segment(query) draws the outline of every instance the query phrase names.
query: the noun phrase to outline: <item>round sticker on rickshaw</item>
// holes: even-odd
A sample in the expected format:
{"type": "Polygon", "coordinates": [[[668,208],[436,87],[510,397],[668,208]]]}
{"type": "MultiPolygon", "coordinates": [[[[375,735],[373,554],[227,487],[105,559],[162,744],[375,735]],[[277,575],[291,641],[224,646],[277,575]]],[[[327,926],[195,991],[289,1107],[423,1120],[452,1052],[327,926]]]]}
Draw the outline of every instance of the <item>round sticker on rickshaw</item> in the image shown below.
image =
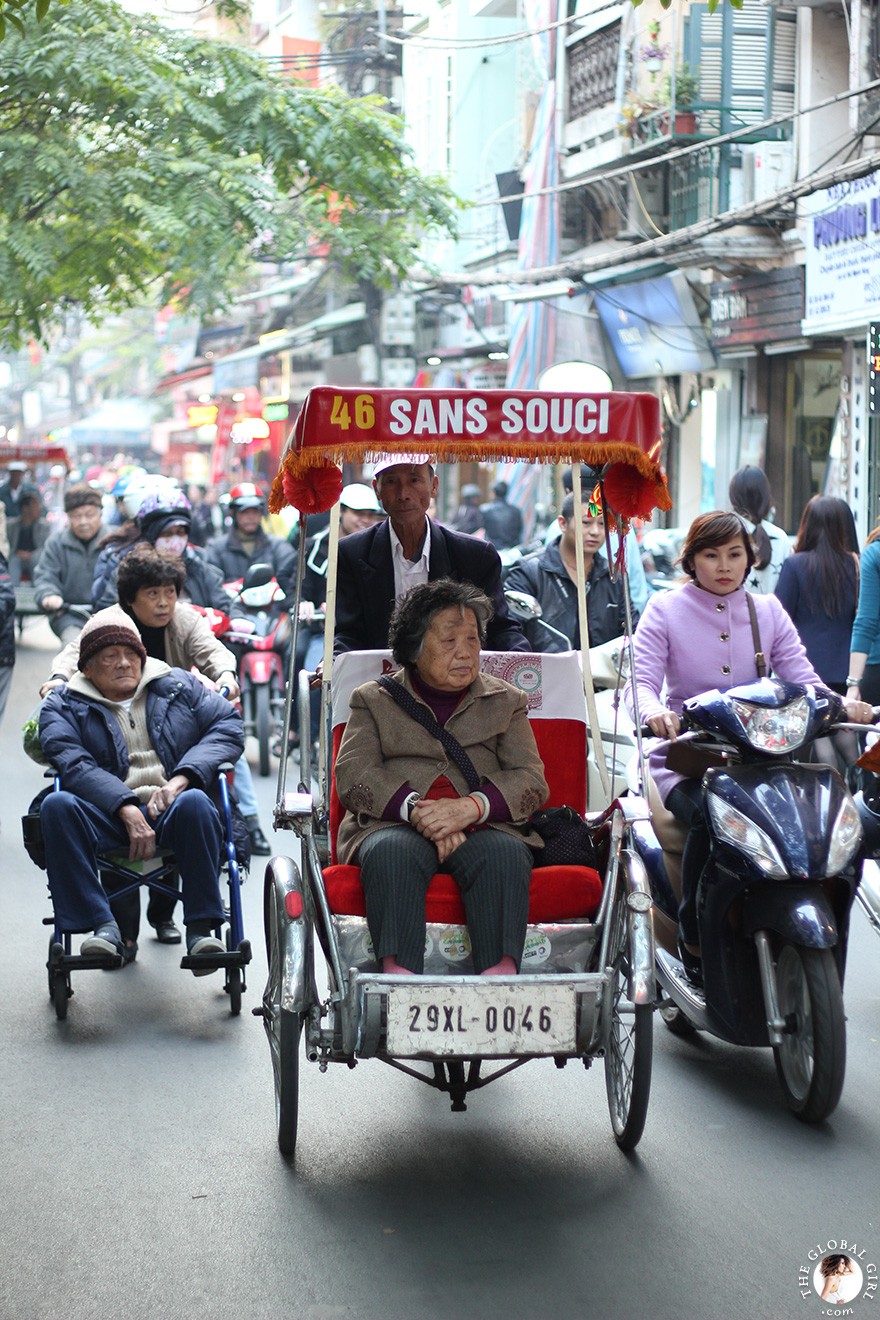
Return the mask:
{"type": "Polygon", "coordinates": [[[552,949],[550,941],[544,933],[537,931],[528,931],[526,937],[522,959],[522,965],[525,969],[527,964],[531,967],[543,964],[550,956],[552,949]]]}
{"type": "Polygon", "coordinates": [[[512,681],[518,689],[528,694],[536,692],[541,687],[541,671],[533,665],[518,668],[514,675],[512,681]]]}
{"type": "Polygon", "coordinates": [[[471,955],[471,945],[468,932],[465,926],[446,927],[441,933],[438,940],[438,947],[441,954],[447,961],[455,963],[465,961],[471,955]]]}

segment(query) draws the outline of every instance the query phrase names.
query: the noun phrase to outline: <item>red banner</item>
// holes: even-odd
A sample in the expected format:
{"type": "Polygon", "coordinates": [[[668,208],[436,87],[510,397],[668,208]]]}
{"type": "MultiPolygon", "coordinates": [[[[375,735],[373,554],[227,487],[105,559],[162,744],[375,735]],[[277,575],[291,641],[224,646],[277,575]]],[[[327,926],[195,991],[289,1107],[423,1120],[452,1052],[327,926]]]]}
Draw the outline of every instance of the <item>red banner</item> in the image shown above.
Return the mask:
{"type": "Polygon", "coordinates": [[[407,390],[319,387],[310,391],[295,424],[281,467],[293,477],[303,476],[307,469],[350,461],[366,462],[388,454],[412,455],[441,462],[527,460],[538,462],[584,462],[603,469],[620,462],[634,468],[653,488],[653,503],[662,508],[671,506],[659,460],[661,444],[659,399],[648,393],[547,393],[534,391],[413,389],[407,390]]]}

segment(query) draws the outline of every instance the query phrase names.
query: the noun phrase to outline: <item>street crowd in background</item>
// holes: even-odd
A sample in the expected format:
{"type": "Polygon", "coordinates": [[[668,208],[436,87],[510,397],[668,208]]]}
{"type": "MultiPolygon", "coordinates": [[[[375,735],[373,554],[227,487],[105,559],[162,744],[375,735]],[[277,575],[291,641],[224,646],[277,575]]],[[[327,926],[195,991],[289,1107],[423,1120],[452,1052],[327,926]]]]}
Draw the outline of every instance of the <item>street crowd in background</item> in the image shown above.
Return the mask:
{"type": "MultiPolygon", "coordinates": [[[[268,563],[287,604],[294,600],[299,521],[268,515],[264,486],[251,481],[214,489],[152,473],[121,457],[105,469],[90,465],[66,474],[58,466],[35,474],[23,463],[9,463],[0,488],[0,551],[9,570],[0,583],[3,629],[0,639],[0,717],[4,707],[15,656],[15,615],[44,614],[63,646],[75,639],[92,612],[116,604],[118,564],[136,548],[149,547],[184,566],[180,602],[227,614],[233,607],[232,584],[241,582],[250,564],[268,563]]],[[[747,586],[751,591],[776,594],[795,623],[814,667],[830,687],[880,705],[880,528],[860,548],[852,512],[844,501],[817,495],[806,505],[796,536],[789,536],[774,523],[772,496],[764,472],[751,466],[737,472],[730,483],[729,506],[743,518],[756,553],[747,586]]],[[[492,544],[500,555],[503,586],[537,600],[536,617],[522,625],[531,650],[558,651],[580,646],[576,580],[576,545],[571,468],[561,473],[563,499],[530,541],[523,543],[523,514],[510,500],[507,482],[495,480],[486,500],[477,484],[461,485],[459,506],[447,523],[449,529],[492,544]]],[[[627,614],[620,580],[609,563],[595,472],[582,466],[583,543],[590,645],[602,645],[625,632],[627,614]]],[[[637,524],[627,535],[630,619],[636,624],[650,595],[681,580],[677,559],[683,532],[637,524]]],[[[297,664],[313,671],[322,657],[329,515],[309,518],[297,664]]],[[[386,520],[369,474],[347,483],[341,494],[341,538],[386,520]]],[[[243,763],[241,776],[255,851],[268,851],[243,763]]],[[[317,707],[307,736],[317,736],[317,707]]],[[[297,746],[300,736],[295,720],[290,744],[297,746]]]]}

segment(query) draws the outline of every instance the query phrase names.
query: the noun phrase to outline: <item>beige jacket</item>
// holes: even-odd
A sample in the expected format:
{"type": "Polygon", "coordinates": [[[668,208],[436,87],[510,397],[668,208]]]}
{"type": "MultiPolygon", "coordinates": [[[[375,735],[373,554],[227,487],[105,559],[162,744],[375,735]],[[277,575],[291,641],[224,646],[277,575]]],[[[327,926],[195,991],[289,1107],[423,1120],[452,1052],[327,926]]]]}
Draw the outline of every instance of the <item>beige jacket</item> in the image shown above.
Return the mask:
{"type": "MultiPolygon", "coordinates": [[[[165,630],[165,661],[170,666],[188,670],[194,666],[202,675],[215,682],[225,672],[235,673],[237,668],[236,656],[215,637],[203,616],[188,604],[179,601],[165,630]]],[[[66,646],[53,660],[51,675],[69,679],[77,672],[79,657],[79,638],[66,646]]],[[[91,617],[98,622],[106,611],[100,611],[91,617]]],[[[117,611],[119,606],[112,606],[112,610],[117,611]]]]}
{"type": "MultiPolygon", "coordinates": [[[[376,830],[398,822],[381,820],[386,806],[402,786],[424,795],[436,779],[444,774],[463,796],[469,789],[459,768],[449,760],[441,743],[397,705],[375,680],[356,688],[351,697],[351,711],[335,765],[337,792],[346,810],[338,835],[337,854],[341,863],[351,863],[362,840],[376,830]]],[[[541,838],[524,824],[545,803],[549,790],[528,718],[526,696],[511,684],[491,676],[479,675],[445,726],[464,747],[481,777],[490,781],[505,798],[512,820],[492,826],[523,838],[530,846],[541,846],[541,838]]],[[[402,672],[393,676],[414,695],[409,679],[402,672]]]]}

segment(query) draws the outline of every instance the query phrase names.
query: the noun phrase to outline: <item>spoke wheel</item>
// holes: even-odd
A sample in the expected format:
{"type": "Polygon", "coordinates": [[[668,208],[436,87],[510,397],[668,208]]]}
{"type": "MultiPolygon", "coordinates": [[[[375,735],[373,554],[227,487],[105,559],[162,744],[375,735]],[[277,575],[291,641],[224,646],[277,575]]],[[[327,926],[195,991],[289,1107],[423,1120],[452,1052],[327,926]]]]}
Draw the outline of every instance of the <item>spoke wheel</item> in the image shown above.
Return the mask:
{"type": "Polygon", "coordinates": [[[841,987],[833,954],[830,949],[809,949],[784,943],[776,964],[777,991],[780,1011],[787,1024],[787,1031],[782,1044],[774,1047],[775,1063],[788,1107],[804,1122],[819,1122],[831,1114],[839,1101],[845,1076],[846,1050],[845,1020],[841,987]]]}
{"type": "Polygon", "coordinates": [[[628,979],[630,958],[626,911],[622,899],[616,902],[612,911],[613,933],[610,952],[612,978],[604,1055],[606,1086],[611,1123],[618,1146],[625,1151],[634,1149],[643,1134],[650,1094],[653,1044],[653,1013],[651,1005],[635,1005],[628,997],[628,979]]]}
{"type": "Polygon", "coordinates": [[[269,775],[271,767],[270,754],[272,719],[269,690],[268,685],[264,684],[254,688],[255,706],[255,731],[258,742],[259,756],[259,774],[264,777],[269,775]]]}
{"type": "Polygon", "coordinates": [[[301,1015],[282,1010],[284,956],[283,951],[283,917],[284,895],[270,868],[266,878],[264,893],[264,920],[267,950],[268,978],[263,998],[263,1020],[269,1042],[274,1075],[276,1119],[278,1146],[283,1156],[290,1157],[295,1153],[297,1137],[299,1089],[299,1063],[302,1022],[301,1015]]]}

